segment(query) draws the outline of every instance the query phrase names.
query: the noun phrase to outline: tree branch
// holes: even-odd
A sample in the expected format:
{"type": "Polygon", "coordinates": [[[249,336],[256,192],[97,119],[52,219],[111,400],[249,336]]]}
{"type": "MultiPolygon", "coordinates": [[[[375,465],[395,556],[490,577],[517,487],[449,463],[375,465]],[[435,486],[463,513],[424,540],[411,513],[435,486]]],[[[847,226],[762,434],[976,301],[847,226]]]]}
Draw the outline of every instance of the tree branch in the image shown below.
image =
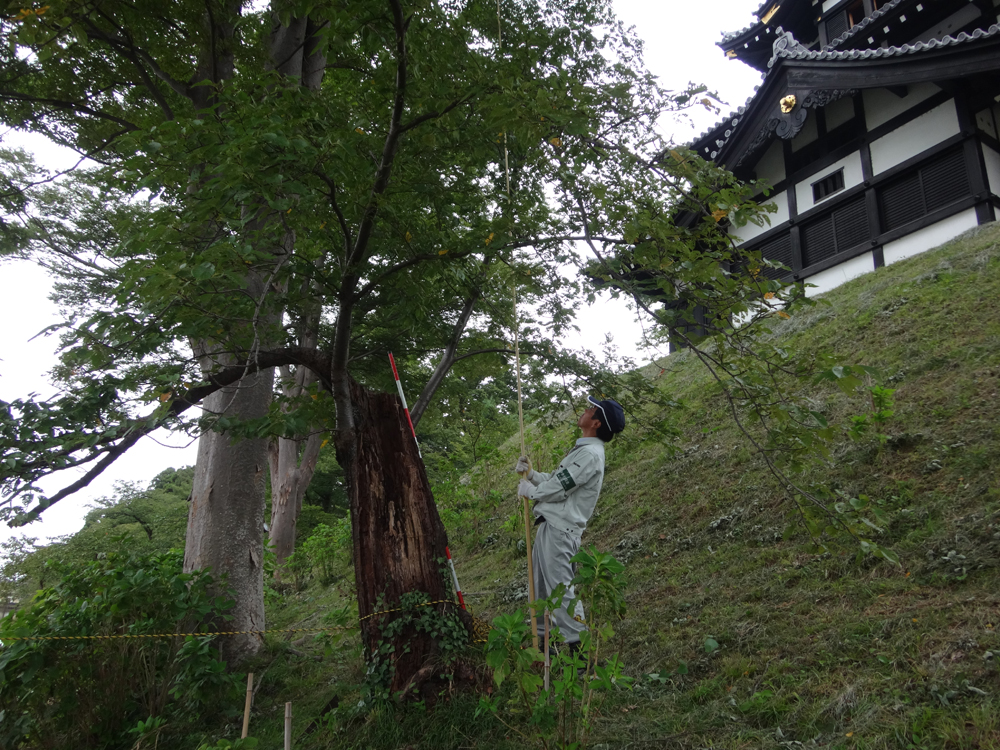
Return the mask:
{"type": "Polygon", "coordinates": [[[456,354],[459,343],[481,295],[481,289],[475,288],[467,299],[453,328],[452,336],[438,363],[413,406],[410,413],[412,423],[415,428],[433,396],[455,361],[456,354]]]}
{"type": "Polygon", "coordinates": [[[514,350],[504,347],[500,347],[498,348],[489,348],[476,350],[465,354],[456,356],[454,360],[453,364],[471,357],[489,353],[498,353],[514,355],[514,350]]]}
{"type": "Polygon", "coordinates": [[[369,240],[371,236],[379,206],[379,199],[388,187],[401,134],[400,125],[404,109],[407,80],[406,24],[399,0],[389,0],[396,36],[395,53],[397,66],[396,73],[396,88],[388,133],[386,137],[380,162],[366,207],[363,212],[354,246],[348,261],[349,268],[360,263],[366,255],[369,240]]]}
{"type": "Polygon", "coordinates": [[[351,231],[337,200],[337,186],[335,181],[317,168],[313,170],[313,173],[326,183],[330,190],[330,202],[336,216],[344,237],[345,261],[350,252],[352,242],[351,231]]]}
{"type": "Polygon", "coordinates": [[[14,92],[7,91],[0,94],[0,98],[16,101],[45,105],[60,109],[70,110],[75,113],[86,114],[101,119],[118,123],[128,132],[139,130],[138,126],[121,118],[92,108],[80,102],[44,97],[31,96],[14,92]]]}
{"type": "MultiPolygon", "coordinates": [[[[307,367],[316,373],[324,387],[330,389],[330,356],[315,349],[307,348],[287,348],[258,353],[246,363],[228,367],[208,377],[207,382],[188,389],[171,399],[165,409],[162,405],[148,415],[130,421],[120,442],[114,443],[115,438],[103,439],[96,444],[102,448],[72,466],[82,465],[103,456],[83,477],[45,500],[14,521],[11,525],[22,525],[38,517],[43,511],[57,502],[87,486],[142,438],[199,403],[209,395],[238,382],[248,375],[273,367],[292,364],[307,367]]],[[[65,449],[45,456],[38,461],[24,465],[27,469],[49,467],[53,458],[73,454],[76,449],[65,449]]]]}
{"type": "Polygon", "coordinates": [[[473,93],[452,102],[443,109],[439,111],[430,112],[420,116],[400,127],[400,133],[404,133],[417,127],[425,122],[442,117],[452,111],[459,106],[473,98],[473,93]]]}

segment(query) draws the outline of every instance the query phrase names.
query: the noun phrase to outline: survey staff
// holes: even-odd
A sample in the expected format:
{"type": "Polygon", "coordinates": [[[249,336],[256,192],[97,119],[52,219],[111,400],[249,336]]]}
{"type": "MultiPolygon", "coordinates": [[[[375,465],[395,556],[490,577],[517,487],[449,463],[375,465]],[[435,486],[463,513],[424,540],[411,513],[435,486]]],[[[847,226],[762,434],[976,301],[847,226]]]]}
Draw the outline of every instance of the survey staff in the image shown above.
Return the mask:
{"type": "MultiPolygon", "coordinates": [[[[587,409],[580,415],[577,424],[583,434],[553,473],[531,471],[527,457],[521,456],[514,470],[523,475],[518,488],[518,494],[533,501],[533,512],[537,529],[532,552],[532,565],[537,598],[547,598],[560,582],[568,588],[561,608],[552,614],[553,623],[558,627],[565,642],[571,649],[578,646],[581,632],[585,631],[583,603],[577,602],[572,615],[566,608],[575,596],[571,583],[575,573],[570,559],[579,551],[582,535],[595,509],[603,483],[605,463],[605,444],[625,428],[624,409],[613,399],[598,400],[590,395],[587,409]]],[[[538,633],[543,636],[543,626],[538,623],[538,633]]]]}

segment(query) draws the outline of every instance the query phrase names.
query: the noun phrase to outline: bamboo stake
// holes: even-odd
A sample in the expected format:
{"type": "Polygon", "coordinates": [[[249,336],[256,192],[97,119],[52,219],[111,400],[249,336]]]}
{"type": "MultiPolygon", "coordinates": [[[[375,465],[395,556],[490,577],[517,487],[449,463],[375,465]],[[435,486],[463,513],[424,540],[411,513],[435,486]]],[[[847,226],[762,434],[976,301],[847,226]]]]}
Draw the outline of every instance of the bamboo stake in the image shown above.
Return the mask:
{"type": "Polygon", "coordinates": [[[248,736],[248,732],[251,706],[253,694],[253,683],[254,673],[248,673],[246,696],[241,738],[245,738],[248,736]]]}
{"type": "Polygon", "coordinates": [[[544,689],[547,691],[550,687],[550,673],[551,667],[550,644],[550,615],[546,609],[545,616],[544,643],[545,652],[544,669],[544,689]]]}
{"type": "Polygon", "coordinates": [[[284,750],[291,750],[292,738],[292,702],[286,702],[285,707],[285,714],[284,718],[285,722],[284,727],[284,750]]]}
{"type": "MultiPolygon", "coordinates": [[[[539,646],[535,614],[530,608],[535,599],[535,586],[533,573],[531,528],[529,502],[527,497],[522,496],[525,532],[527,563],[529,609],[532,632],[532,646],[537,650],[539,646]]],[[[519,359],[519,338],[517,308],[516,289],[516,284],[513,288],[514,306],[514,328],[515,364],[518,398],[518,409],[521,455],[526,455],[522,394],[519,359]]],[[[525,478],[528,474],[524,472],[520,475],[525,478]]]]}
{"type": "MultiPolygon", "coordinates": [[[[532,632],[532,646],[537,650],[539,645],[537,631],[535,614],[529,606],[535,601],[535,591],[532,562],[532,551],[530,513],[528,498],[522,497],[525,528],[525,535],[528,572],[528,581],[529,609],[532,632]]],[[[519,345],[516,288],[516,282],[513,286],[514,304],[514,326],[515,362],[517,379],[519,424],[520,430],[521,455],[526,456],[521,383],[519,360],[519,345]]],[[[509,205],[511,197],[507,137],[505,129],[503,133],[505,186],[509,205]]],[[[497,0],[498,37],[497,44],[498,51],[502,50],[502,22],[500,0],[497,0]]],[[[527,475],[522,473],[522,478],[527,475]]]]}

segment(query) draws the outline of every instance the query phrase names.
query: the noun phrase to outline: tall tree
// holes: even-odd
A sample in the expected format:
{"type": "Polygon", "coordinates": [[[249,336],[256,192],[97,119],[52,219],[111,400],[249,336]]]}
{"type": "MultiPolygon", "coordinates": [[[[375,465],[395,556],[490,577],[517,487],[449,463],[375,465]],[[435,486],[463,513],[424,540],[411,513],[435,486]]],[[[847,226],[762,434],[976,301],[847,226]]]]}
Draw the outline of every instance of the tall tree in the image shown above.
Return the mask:
{"type": "MultiPolygon", "coordinates": [[[[580,262],[574,242],[627,250],[672,235],[693,258],[701,237],[719,234],[708,198],[708,219],[678,236],[671,207],[693,179],[708,192],[714,179],[752,216],[753,205],[709,166],[662,162],[679,176],[671,185],[645,166],[664,149],[653,128],[659,115],[693,103],[691,93],[669,97],[641,68],[641,44],[614,20],[606,0],[515,0],[498,9],[476,0],[354,0],[304,5],[276,1],[265,13],[245,13],[238,2],[139,3],[57,1],[4,19],[0,120],[47,134],[105,164],[86,179],[122,194],[127,207],[110,216],[111,242],[72,262],[93,272],[95,297],[78,309],[64,331],[63,377],[68,395],[52,403],[14,402],[0,412],[4,451],[0,480],[29,519],[88,483],[152,429],[164,425],[202,430],[189,525],[185,565],[227,573],[237,592],[236,630],[259,629],[263,623],[260,558],[267,437],[301,439],[319,430],[328,434],[347,479],[355,541],[355,570],[363,617],[412,593],[443,597],[437,566],[446,538],[396,400],[367,390],[390,385],[380,359],[391,344],[435,364],[430,387],[414,405],[422,412],[448,367],[473,351],[506,349],[511,314],[507,290],[516,281],[521,297],[541,309],[550,335],[567,327],[581,289],[561,272],[565,263],[580,262]],[[32,483],[54,470],[87,465],[85,477],[47,498],[32,483]],[[273,399],[273,368],[290,387],[273,399]],[[198,421],[187,417],[196,403],[205,411],[198,421]]],[[[366,618],[365,643],[370,658],[407,649],[418,656],[395,662],[391,688],[411,687],[435,646],[428,635],[390,625],[395,615],[366,618]],[[388,627],[399,648],[381,648],[388,627]]],[[[18,247],[52,245],[44,227],[62,220],[26,209],[18,247]]],[[[700,280],[725,254],[720,250],[676,271],[700,280]]],[[[253,651],[258,642],[248,635],[228,645],[233,659],[253,651]]],[[[541,323],[528,320],[524,333],[539,339],[541,323]]]]}

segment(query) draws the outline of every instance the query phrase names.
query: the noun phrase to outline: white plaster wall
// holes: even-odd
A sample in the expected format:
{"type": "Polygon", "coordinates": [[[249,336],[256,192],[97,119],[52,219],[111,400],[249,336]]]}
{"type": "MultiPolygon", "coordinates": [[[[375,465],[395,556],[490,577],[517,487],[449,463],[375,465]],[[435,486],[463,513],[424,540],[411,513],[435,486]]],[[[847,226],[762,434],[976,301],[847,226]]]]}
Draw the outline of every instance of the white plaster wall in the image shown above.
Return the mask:
{"type": "Polygon", "coordinates": [[[730,234],[740,243],[746,242],[783,223],[788,221],[789,215],[787,193],[783,191],[761,200],[762,203],[772,202],[776,204],[777,209],[776,213],[766,215],[770,220],[770,224],[765,223],[764,227],[759,227],[751,223],[733,230],[730,234]]]}
{"type": "Polygon", "coordinates": [[[872,252],[868,251],[834,267],[808,277],[803,281],[816,286],[812,288],[806,287],[807,296],[812,297],[822,294],[854,278],[874,270],[874,260],[872,252]]]}
{"type": "Polygon", "coordinates": [[[983,150],[990,192],[1000,196],[1000,155],[990,147],[984,145],[983,150]]]}
{"type": "Polygon", "coordinates": [[[867,129],[871,130],[885,123],[938,92],[940,88],[932,83],[922,83],[909,86],[907,96],[900,98],[886,89],[865,89],[862,94],[867,129]]]}
{"type": "Polygon", "coordinates": [[[822,7],[822,12],[827,12],[827,11],[842,1],[840,0],[824,0],[822,7]]]}
{"type": "Polygon", "coordinates": [[[960,132],[957,112],[954,100],[948,100],[937,107],[877,140],[871,144],[872,165],[874,174],[878,174],[910,158],[960,132]]]}
{"type": "Polygon", "coordinates": [[[757,179],[766,180],[773,186],[785,179],[785,172],[782,142],[779,138],[774,141],[754,167],[754,171],[756,175],[757,179]]]}
{"type": "Polygon", "coordinates": [[[960,213],[883,246],[884,263],[887,265],[937,247],[978,224],[974,207],[960,213]]]}
{"type": "Polygon", "coordinates": [[[844,190],[848,189],[863,183],[863,176],[860,152],[854,152],[843,159],[815,173],[795,185],[796,195],[796,203],[799,214],[803,213],[814,206],[827,201],[840,195],[843,191],[838,191],[817,202],[814,202],[812,185],[824,177],[841,169],[844,169],[844,190]]]}

